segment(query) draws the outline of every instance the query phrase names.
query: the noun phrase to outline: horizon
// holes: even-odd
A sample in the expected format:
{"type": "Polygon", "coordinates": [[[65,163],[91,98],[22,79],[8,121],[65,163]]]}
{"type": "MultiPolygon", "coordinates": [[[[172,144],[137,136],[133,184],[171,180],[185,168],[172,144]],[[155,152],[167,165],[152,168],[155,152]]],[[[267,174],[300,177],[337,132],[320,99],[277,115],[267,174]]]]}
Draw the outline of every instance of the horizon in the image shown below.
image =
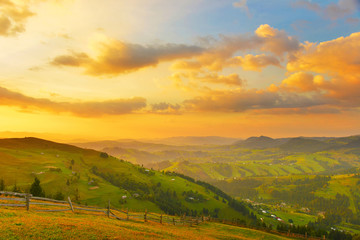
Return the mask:
{"type": "Polygon", "coordinates": [[[216,0],[176,1],[154,0],[148,1],[138,0],[124,2],[111,0],[105,5],[93,0],[40,1],[36,0],[26,1],[9,0],[1,5],[0,43],[2,50],[0,57],[0,113],[1,117],[0,132],[27,132],[66,140],[79,139],[163,138],[174,136],[218,136],[242,138],[261,135],[276,137],[303,136],[348,136],[360,133],[360,102],[359,98],[360,80],[359,60],[360,56],[360,0],[309,1],[305,0],[277,1],[216,0]]]}
{"type": "Polygon", "coordinates": [[[319,136],[321,135],[315,136],[304,136],[300,135],[275,137],[266,135],[251,135],[244,137],[232,137],[222,136],[208,135],[199,136],[201,135],[178,136],[174,136],[158,138],[96,138],[71,138],[55,134],[41,133],[19,132],[0,132],[0,139],[19,138],[36,138],[45,140],[70,144],[85,142],[90,142],[113,141],[126,141],[124,140],[144,142],[149,141],[159,141],[180,138],[216,138],[233,139],[234,141],[239,140],[245,140],[254,137],[268,137],[273,139],[300,138],[343,138],[356,136],[360,136],[360,134],[345,135],[333,136],[319,136]]]}

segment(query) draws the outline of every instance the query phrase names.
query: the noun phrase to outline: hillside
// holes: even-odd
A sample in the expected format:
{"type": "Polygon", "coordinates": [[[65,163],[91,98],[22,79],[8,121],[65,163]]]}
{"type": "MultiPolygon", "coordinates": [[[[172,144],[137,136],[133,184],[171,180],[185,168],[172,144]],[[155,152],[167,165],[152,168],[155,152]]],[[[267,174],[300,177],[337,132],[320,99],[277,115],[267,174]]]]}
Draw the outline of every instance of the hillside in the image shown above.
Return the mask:
{"type": "Polygon", "coordinates": [[[304,137],[275,139],[263,136],[238,141],[231,145],[207,146],[196,146],[196,149],[187,149],[179,145],[176,149],[170,149],[150,152],[137,149],[121,149],[108,148],[103,150],[150,168],[183,174],[201,180],[209,182],[228,194],[239,199],[248,199],[255,209],[258,219],[262,218],[275,226],[280,223],[270,215],[278,216],[286,222],[291,221],[299,225],[304,225],[310,222],[316,222],[326,228],[335,227],[356,234],[360,233],[360,220],[357,216],[360,212],[360,192],[359,188],[360,158],[360,136],[354,136],[337,138],[317,137],[304,137]],[[326,220],[320,221],[318,217],[325,217],[326,220]]]}
{"type": "Polygon", "coordinates": [[[240,140],[237,138],[230,138],[215,136],[183,136],[181,137],[174,137],[159,139],[141,139],[141,141],[146,142],[162,144],[173,145],[181,146],[184,145],[196,145],[194,146],[203,145],[230,145],[240,140]]]}
{"type": "Polygon", "coordinates": [[[109,199],[116,207],[142,210],[147,209],[154,212],[159,212],[163,211],[172,214],[186,213],[188,215],[195,215],[208,214],[219,217],[227,217],[243,219],[247,221],[253,221],[246,215],[250,213],[242,203],[236,203],[227,195],[220,191],[214,192],[206,185],[191,181],[183,177],[171,174],[166,174],[141,167],[94,150],[84,149],[64,144],[60,144],[35,138],[25,138],[21,139],[0,139],[0,178],[4,180],[7,191],[18,187],[22,191],[27,191],[35,176],[39,178],[47,196],[56,196],[60,193],[64,196],[71,196],[74,201],[91,205],[104,205],[109,199]]]}
{"type": "Polygon", "coordinates": [[[227,239],[263,239],[272,240],[289,239],[289,238],[259,231],[232,226],[215,223],[206,223],[196,227],[164,225],[157,223],[143,223],[131,221],[120,221],[113,219],[109,219],[103,216],[99,216],[86,214],[58,213],[43,213],[27,212],[22,210],[14,211],[15,210],[0,209],[0,239],[59,239],[60,235],[62,239],[185,239],[204,240],[227,239]]]}
{"type": "Polygon", "coordinates": [[[288,141],[286,140],[288,139],[274,139],[269,137],[263,136],[259,136],[261,137],[251,137],[247,139],[242,141],[242,140],[236,142],[232,145],[235,145],[239,147],[253,149],[258,149],[271,148],[276,147],[288,141]]]}

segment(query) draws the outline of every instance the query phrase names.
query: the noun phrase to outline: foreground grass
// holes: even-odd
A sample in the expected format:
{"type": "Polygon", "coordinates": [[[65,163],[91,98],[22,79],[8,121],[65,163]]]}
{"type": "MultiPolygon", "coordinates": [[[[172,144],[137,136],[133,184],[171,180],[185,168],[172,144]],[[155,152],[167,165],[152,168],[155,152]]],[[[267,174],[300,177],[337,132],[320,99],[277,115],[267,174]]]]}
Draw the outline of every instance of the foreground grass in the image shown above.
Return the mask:
{"type": "Polygon", "coordinates": [[[156,223],[146,223],[127,221],[120,221],[113,219],[109,219],[104,216],[91,215],[87,214],[59,213],[42,213],[28,212],[21,210],[16,210],[0,209],[0,239],[191,239],[195,240],[220,239],[265,239],[269,240],[288,239],[283,237],[259,231],[230,226],[214,223],[206,223],[196,227],[164,225],[156,223]]]}

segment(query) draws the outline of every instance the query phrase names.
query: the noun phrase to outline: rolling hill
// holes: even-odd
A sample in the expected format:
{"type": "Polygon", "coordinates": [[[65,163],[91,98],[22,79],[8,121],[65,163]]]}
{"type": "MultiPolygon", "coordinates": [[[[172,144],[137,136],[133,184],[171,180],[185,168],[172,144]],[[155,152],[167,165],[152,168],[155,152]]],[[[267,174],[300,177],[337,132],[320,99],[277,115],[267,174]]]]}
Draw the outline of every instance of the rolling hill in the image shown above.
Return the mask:
{"type": "Polygon", "coordinates": [[[105,153],[64,144],[57,143],[35,138],[24,138],[20,139],[0,139],[0,176],[5,182],[7,190],[19,189],[27,192],[35,177],[39,178],[47,196],[51,197],[57,195],[70,196],[74,201],[91,205],[105,205],[110,199],[114,206],[136,210],[142,210],[147,209],[154,212],[166,212],[172,214],[180,214],[195,215],[208,214],[219,217],[227,217],[243,219],[247,221],[252,221],[249,217],[249,212],[243,203],[236,202],[230,197],[219,190],[206,184],[197,182],[180,175],[160,172],[144,168],[113,157],[105,153]]]}

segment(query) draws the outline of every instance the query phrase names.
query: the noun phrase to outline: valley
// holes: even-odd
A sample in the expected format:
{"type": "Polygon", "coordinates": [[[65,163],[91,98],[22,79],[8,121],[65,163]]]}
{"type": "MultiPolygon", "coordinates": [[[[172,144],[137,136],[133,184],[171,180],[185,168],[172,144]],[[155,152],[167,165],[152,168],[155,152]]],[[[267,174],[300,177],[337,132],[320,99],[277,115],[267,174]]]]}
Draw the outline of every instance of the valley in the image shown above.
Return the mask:
{"type": "Polygon", "coordinates": [[[355,136],[339,138],[291,138],[275,139],[262,136],[247,139],[234,141],[231,145],[212,145],[206,144],[198,145],[186,144],[181,146],[175,145],[167,145],[159,142],[155,145],[142,142],[114,143],[110,146],[100,146],[93,143],[92,147],[98,148],[120,158],[157,170],[167,172],[174,172],[186,175],[198,180],[209,182],[228,194],[240,200],[245,200],[253,206],[258,217],[265,219],[270,223],[276,226],[283,222],[289,224],[304,225],[311,221],[333,226],[355,234],[359,233],[360,193],[360,136],[355,136]],[[276,217],[280,217],[281,221],[277,221],[276,217]]]}

